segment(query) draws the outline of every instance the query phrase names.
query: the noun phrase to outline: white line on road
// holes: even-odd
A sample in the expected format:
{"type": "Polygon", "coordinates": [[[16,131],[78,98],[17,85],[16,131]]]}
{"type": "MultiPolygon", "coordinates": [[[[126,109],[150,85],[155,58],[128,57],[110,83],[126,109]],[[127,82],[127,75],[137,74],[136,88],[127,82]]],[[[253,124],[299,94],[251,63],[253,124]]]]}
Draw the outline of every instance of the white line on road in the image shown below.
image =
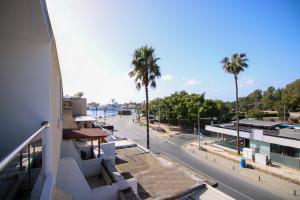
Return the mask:
{"type": "MultiPolygon", "coordinates": [[[[213,180],[215,180],[220,184],[223,186],[228,188],[238,194],[250,200],[254,200],[254,199],[244,194],[242,194],[242,193],[227,185],[222,182],[215,179],[216,178],[210,177],[210,176],[191,166],[185,163],[171,155],[167,153],[164,152],[162,153],[168,156],[185,166],[193,170],[199,172],[197,173],[203,174],[209,178],[213,180]]],[[[152,144],[152,146],[155,146],[158,150],[159,148],[152,144]]],[[[177,146],[179,145],[174,144],[177,146]]]]}

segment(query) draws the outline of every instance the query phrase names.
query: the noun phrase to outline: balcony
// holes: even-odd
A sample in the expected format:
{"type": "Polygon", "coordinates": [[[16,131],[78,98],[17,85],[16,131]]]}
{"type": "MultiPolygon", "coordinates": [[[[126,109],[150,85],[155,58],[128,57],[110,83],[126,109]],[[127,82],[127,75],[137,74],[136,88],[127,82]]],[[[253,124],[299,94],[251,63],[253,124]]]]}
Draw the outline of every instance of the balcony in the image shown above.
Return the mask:
{"type": "Polygon", "coordinates": [[[115,147],[114,143],[102,143],[99,152],[98,145],[92,145],[93,143],[88,139],[65,139],[61,145],[61,158],[59,164],[56,183],[56,187],[71,195],[73,199],[99,199],[99,198],[115,200],[122,199],[129,199],[125,196],[135,196],[135,192],[137,191],[137,182],[135,178],[125,180],[115,168],[115,147]]]}
{"type": "Polygon", "coordinates": [[[39,197],[41,193],[42,187],[36,187],[36,181],[38,180],[43,183],[43,181],[39,175],[40,175],[42,169],[43,159],[42,135],[45,133],[45,129],[49,127],[49,123],[43,123],[43,125],[20,145],[16,148],[9,154],[3,158],[0,162],[0,199],[27,199],[34,196],[39,197]]]}

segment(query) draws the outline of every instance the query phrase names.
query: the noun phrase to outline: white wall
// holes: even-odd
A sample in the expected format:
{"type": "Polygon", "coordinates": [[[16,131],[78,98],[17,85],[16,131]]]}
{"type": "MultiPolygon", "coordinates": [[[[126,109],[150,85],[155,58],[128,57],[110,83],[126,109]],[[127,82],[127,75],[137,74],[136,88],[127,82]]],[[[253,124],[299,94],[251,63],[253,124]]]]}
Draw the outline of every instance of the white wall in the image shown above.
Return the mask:
{"type": "Polygon", "coordinates": [[[298,140],[293,140],[285,138],[275,137],[270,136],[266,135],[263,136],[263,141],[266,142],[280,145],[292,147],[300,149],[300,141],[298,140]]]}
{"type": "Polygon", "coordinates": [[[44,155],[43,158],[43,177],[47,181],[50,193],[55,181],[59,158],[61,135],[61,106],[62,88],[60,70],[55,43],[46,7],[45,0],[30,0],[26,1],[12,0],[0,1],[0,78],[1,92],[0,119],[1,133],[4,137],[1,138],[0,152],[0,157],[2,157],[10,152],[41,127],[42,121],[48,121],[51,125],[43,134],[44,155]]]}
{"type": "Polygon", "coordinates": [[[84,176],[87,177],[93,176],[100,173],[102,169],[101,164],[101,162],[102,158],[98,158],[87,160],[82,160],[79,153],[75,147],[75,146],[72,140],[63,140],[61,146],[61,158],[73,158],[76,162],[84,176]]]}
{"type": "Polygon", "coordinates": [[[118,185],[116,184],[108,185],[93,189],[90,188],[85,178],[81,172],[79,168],[74,159],[70,158],[65,158],[60,160],[57,177],[56,186],[61,189],[68,193],[72,196],[74,200],[83,200],[81,199],[90,200],[118,200],[118,185]]]}
{"type": "MultiPolygon", "coordinates": [[[[286,146],[292,147],[300,149],[300,141],[298,140],[288,139],[286,138],[276,137],[265,135],[259,135],[259,137],[263,142],[276,144],[286,146]]],[[[222,128],[211,126],[206,126],[205,129],[209,131],[217,132],[218,133],[222,133],[228,135],[236,136],[236,132],[237,131],[224,128],[222,128]]],[[[249,139],[254,138],[254,137],[253,133],[249,133],[241,131],[240,132],[240,137],[249,139]]],[[[259,131],[259,130],[255,130],[257,134],[259,131]]]]}
{"type": "Polygon", "coordinates": [[[103,159],[108,160],[109,160],[114,167],[115,163],[115,143],[113,142],[109,142],[107,143],[103,143],[100,145],[102,150],[103,150],[104,154],[103,156],[101,155],[103,159]]]}
{"type": "MultiPolygon", "coordinates": [[[[206,127],[205,125],[205,130],[211,131],[213,132],[227,134],[225,135],[237,136],[237,131],[235,130],[233,130],[217,127],[207,125],[206,127]]],[[[240,131],[240,137],[244,138],[248,138],[248,140],[251,136],[251,133],[246,132],[242,131],[240,131]]]]}

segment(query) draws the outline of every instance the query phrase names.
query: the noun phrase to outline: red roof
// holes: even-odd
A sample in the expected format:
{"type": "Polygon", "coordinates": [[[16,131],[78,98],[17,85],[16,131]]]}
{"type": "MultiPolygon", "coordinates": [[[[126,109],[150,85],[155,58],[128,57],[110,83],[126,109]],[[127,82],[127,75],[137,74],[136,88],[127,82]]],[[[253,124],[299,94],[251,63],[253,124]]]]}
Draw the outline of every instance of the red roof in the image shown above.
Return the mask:
{"type": "Polygon", "coordinates": [[[82,128],[80,129],[64,129],[63,132],[63,139],[72,139],[89,138],[104,138],[108,136],[106,132],[103,131],[99,128],[82,128]]]}

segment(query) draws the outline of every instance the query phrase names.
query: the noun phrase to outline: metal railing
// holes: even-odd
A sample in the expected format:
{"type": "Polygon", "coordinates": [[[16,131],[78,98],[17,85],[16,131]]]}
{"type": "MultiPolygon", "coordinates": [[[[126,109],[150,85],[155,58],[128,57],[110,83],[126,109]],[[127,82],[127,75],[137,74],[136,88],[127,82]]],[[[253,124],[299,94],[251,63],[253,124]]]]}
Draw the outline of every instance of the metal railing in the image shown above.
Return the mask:
{"type": "Polygon", "coordinates": [[[0,171],[6,167],[12,159],[13,160],[17,155],[17,154],[21,152],[28,144],[40,134],[41,134],[43,130],[49,127],[49,123],[47,122],[43,122],[42,125],[43,126],[39,129],[29,137],[20,145],[16,148],[9,154],[0,161],[0,171]]]}
{"type": "Polygon", "coordinates": [[[49,122],[43,122],[40,128],[18,146],[10,153],[3,158],[0,162],[0,185],[2,186],[0,189],[0,199],[18,199],[19,196],[26,197],[25,199],[30,197],[31,192],[39,174],[43,164],[42,158],[43,156],[43,137],[42,135],[49,126],[49,122]]]}

